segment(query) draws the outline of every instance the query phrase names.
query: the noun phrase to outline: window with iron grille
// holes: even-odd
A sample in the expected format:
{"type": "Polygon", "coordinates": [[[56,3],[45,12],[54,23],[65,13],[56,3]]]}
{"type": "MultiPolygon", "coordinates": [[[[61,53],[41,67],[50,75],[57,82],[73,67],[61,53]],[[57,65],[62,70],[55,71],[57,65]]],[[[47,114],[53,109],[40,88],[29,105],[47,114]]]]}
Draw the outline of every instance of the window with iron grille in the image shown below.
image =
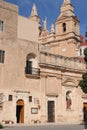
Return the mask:
{"type": "Polygon", "coordinates": [[[3,30],[3,21],[0,21],[0,32],[4,31],[3,30]]]}
{"type": "Polygon", "coordinates": [[[8,96],[8,101],[12,101],[13,100],[13,96],[11,95],[8,96]]]}
{"type": "Polygon", "coordinates": [[[32,96],[29,96],[29,102],[32,102],[32,96]]]}
{"type": "Polygon", "coordinates": [[[1,50],[0,51],[0,63],[4,63],[4,56],[5,58],[4,54],[5,56],[5,51],[1,50]]]}

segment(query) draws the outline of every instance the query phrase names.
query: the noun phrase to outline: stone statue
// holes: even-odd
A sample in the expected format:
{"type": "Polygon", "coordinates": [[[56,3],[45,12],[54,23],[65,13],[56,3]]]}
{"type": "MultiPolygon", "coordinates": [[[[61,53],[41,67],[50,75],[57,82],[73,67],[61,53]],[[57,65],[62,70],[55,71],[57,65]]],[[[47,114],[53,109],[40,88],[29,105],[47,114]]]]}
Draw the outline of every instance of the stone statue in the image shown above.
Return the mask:
{"type": "Polygon", "coordinates": [[[54,25],[53,23],[51,26],[51,33],[54,33],[55,32],[54,25]]]}
{"type": "Polygon", "coordinates": [[[69,90],[66,94],[66,107],[67,109],[71,109],[72,102],[71,99],[69,90]]]}
{"type": "Polygon", "coordinates": [[[47,19],[46,17],[44,21],[43,19],[43,23],[44,29],[47,29],[47,19]]]}
{"type": "Polygon", "coordinates": [[[66,4],[70,3],[70,0],[64,0],[64,3],[68,3],[66,4]]]}

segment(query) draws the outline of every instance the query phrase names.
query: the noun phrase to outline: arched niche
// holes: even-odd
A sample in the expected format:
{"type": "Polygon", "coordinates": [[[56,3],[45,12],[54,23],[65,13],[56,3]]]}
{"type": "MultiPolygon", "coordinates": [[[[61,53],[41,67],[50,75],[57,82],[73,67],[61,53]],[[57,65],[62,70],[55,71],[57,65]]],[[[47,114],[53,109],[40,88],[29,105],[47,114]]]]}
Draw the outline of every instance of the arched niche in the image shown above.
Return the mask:
{"type": "Polygon", "coordinates": [[[66,93],[66,109],[71,109],[72,102],[72,98],[71,97],[72,91],[68,90],[66,93]]]}

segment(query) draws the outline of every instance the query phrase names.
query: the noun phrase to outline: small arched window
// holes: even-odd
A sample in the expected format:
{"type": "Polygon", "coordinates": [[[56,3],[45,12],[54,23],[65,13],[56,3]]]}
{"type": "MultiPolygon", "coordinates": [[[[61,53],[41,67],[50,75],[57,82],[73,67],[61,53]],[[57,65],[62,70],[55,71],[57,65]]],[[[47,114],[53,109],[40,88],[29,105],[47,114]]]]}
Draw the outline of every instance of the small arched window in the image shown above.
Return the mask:
{"type": "Polygon", "coordinates": [[[37,77],[40,76],[40,69],[38,68],[38,64],[36,55],[33,53],[29,53],[31,54],[28,54],[26,58],[26,62],[25,73],[31,75],[35,76],[36,74],[37,77]]]}
{"type": "Polygon", "coordinates": [[[66,23],[64,23],[62,24],[63,28],[63,32],[66,32],[66,23]]]}
{"type": "Polygon", "coordinates": [[[35,59],[36,55],[33,53],[31,53],[27,55],[26,60],[26,71],[30,73],[32,73],[32,70],[34,66],[32,65],[35,63],[33,63],[35,59]]]}
{"type": "Polygon", "coordinates": [[[31,68],[33,67],[33,62],[36,56],[34,53],[31,53],[27,55],[26,60],[26,67],[31,68]]]}

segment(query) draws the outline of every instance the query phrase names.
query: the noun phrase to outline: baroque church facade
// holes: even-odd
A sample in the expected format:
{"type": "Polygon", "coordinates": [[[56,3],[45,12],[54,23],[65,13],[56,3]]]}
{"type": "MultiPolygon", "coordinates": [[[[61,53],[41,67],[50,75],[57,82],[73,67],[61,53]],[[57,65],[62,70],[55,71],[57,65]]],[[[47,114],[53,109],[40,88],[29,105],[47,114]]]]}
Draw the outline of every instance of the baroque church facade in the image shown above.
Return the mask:
{"type": "Polygon", "coordinates": [[[80,35],[80,29],[79,20],[77,16],[75,16],[74,9],[73,5],[72,5],[70,0],[64,0],[61,6],[60,10],[60,14],[55,23],[55,27],[53,24],[51,27],[51,32],[48,31],[46,26],[47,26],[46,20],[44,21],[44,25],[43,29],[40,25],[40,18],[38,15],[37,10],[34,4],[32,8],[31,15],[27,18],[18,15],[18,7],[15,5],[6,2],[2,0],[0,0],[0,122],[7,124],[10,123],[28,123],[26,124],[37,123],[54,122],[58,123],[63,122],[72,123],[70,122],[81,123],[84,119],[84,114],[83,109],[87,108],[87,97],[82,91],[79,85],[79,81],[81,80],[82,76],[86,69],[85,64],[79,60],[80,53],[79,48],[81,42],[80,35]]]}

